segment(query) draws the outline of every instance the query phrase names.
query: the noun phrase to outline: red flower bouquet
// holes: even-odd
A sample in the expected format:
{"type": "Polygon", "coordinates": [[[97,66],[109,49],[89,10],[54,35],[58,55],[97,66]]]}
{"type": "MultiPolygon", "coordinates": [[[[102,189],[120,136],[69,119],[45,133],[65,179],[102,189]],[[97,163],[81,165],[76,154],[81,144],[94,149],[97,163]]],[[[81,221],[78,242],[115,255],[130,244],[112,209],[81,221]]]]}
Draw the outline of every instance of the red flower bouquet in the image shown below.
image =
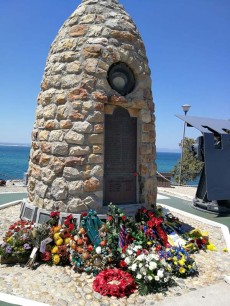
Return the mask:
{"type": "Polygon", "coordinates": [[[128,296],[133,293],[136,289],[136,285],[134,280],[132,276],[127,272],[122,271],[118,269],[106,269],[108,270],[104,270],[97,275],[93,283],[93,289],[97,292],[104,296],[106,295],[110,296],[123,297],[128,296]]]}

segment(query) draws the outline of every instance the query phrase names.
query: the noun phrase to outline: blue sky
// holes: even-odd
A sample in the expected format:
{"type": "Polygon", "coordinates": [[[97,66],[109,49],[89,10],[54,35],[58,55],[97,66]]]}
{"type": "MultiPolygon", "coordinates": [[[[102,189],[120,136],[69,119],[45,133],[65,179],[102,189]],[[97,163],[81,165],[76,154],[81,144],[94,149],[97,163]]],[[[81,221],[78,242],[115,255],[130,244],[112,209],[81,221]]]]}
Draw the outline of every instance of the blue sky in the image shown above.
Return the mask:
{"type": "MultiPolygon", "coordinates": [[[[157,148],[164,148],[177,149],[183,133],[183,122],[174,115],[183,114],[181,104],[188,104],[192,106],[188,115],[195,116],[225,119],[230,119],[230,0],[119,0],[136,24],[145,44],[152,74],[152,89],[156,112],[157,148]]],[[[9,0],[0,2],[0,68],[1,73],[0,86],[0,142],[30,143],[32,129],[35,117],[36,101],[39,91],[46,60],[50,46],[62,24],[77,7],[81,1],[77,0],[9,0]]],[[[196,137],[200,135],[194,128],[188,128],[185,133],[189,137],[196,137]]]]}

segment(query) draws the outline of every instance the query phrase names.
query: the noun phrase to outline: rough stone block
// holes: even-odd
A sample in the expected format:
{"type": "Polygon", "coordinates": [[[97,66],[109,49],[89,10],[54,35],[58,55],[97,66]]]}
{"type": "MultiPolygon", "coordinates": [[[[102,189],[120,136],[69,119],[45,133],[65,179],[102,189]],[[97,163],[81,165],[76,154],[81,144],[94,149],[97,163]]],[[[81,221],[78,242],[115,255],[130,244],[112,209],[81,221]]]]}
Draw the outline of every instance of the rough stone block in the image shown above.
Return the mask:
{"type": "Polygon", "coordinates": [[[70,92],[68,95],[68,97],[70,101],[77,100],[84,100],[88,97],[88,93],[86,89],[82,88],[77,88],[75,89],[74,89],[71,91],[70,92]]]}
{"type": "Polygon", "coordinates": [[[80,18],[79,23],[80,24],[93,24],[96,16],[95,14],[86,14],[88,15],[84,15],[80,18]]]}
{"type": "Polygon", "coordinates": [[[102,50],[102,46],[100,45],[88,45],[83,48],[83,55],[87,58],[98,58],[101,54],[102,50]]]}
{"type": "Polygon", "coordinates": [[[38,139],[41,141],[47,141],[49,137],[49,133],[51,132],[43,130],[39,132],[38,139]]]}
{"type": "Polygon", "coordinates": [[[73,124],[71,120],[61,120],[60,123],[60,128],[63,129],[71,129],[73,124]]]}
{"type": "Polygon", "coordinates": [[[81,156],[77,157],[70,157],[66,158],[65,166],[66,165],[68,167],[73,167],[81,165],[83,165],[85,161],[85,157],[81,156]]]}
{"type": "Polygon", "coordinates": [[[68,187],[69,187],[69,191],[70,195],[82,195],[83,193],[83,181],[71,181],[73,182],[69,182],[68,187]]]}
{"type": "Polygon", "coordinates": [[[94,127],[94,133],[103,133],[104,131],[104,125],[102,124],[96,124],[94,127]]]}
{"type": "Polygon", "coordinates": [[[43,105],[38,105],[37,109],[36,110],[36,119],[40,119],[43,118],[43,114],[44,110],[42,106],[43,105]]]}
{"type": "Polygon", "coordinates": [[[57,175],[61,173],[62,173],[63,169],[65,165],[63,161],[60,158],[53,156],[50,162],[50,169],[54,171],[56,175],[57,173],[57,175]]]}
{"type": "Polygon", "coordinates": [[[38,164],[40,160],[41,155],[41,151],[39,150],[35,150],[37,151],[33,151],[31,154],[31,161],[34,163],[38,164]]]}
{"type": "Polygon", "coordinates": [[[77,132],[82,133],[88,133],[92,132],[93,129],[92,124],[88,123],[90,122],[84,121],[82,122],[77,122],[73,124],[73,128],[72,129],[77,132]]]}
{"type": "Polygon", "coordinates": [[[81,79],[81,75],[77,75],[73,73],[74,74],[69,74],[62,76],[61,80],[62,86],[62,88],[66,89],[73,88],[78,85],[81,79]]]}
{"type": "Polygon", "coordinates": [[[41,167],[44,167],[48,165],[51,159],[51,156],[46,154],[41,154],[40,161],[39,162],[41,167]]]}
{"type": "Polygon", "coordinates": [[[84,36],[88,30],[88,26],[86,25],[74,25],[76,26],[72,26],[70,29],[69,34],[71,37],[75,37],[84,36]]]}
{"type": "Polygon", "coordinates": [[[72,63],[68,63],[66,69],[68,73],[72,73],[79,74],[81,71],[81,63],[78,61],[76,61],[72,63]]]}
{"type": "Polygon", "coordinates": [[[39,196],[35,194],[33,201],[33,204],[38,207],[41,208],[45,207],[44,206],[44,199],[39,197],[39,196]]]}
{"type": "Polygon", "coordinates": [[[65,95],[63,94],[57,94],[54,99],[54,101],[57,105],[64,104],[65,104],[66,100],[65,95]]]}
{"type": "Polygon", "coordinates": [[[108,101],[108,98],[106,94],[98,91],[94,92],[93,93],[93,99],[96,101],[100,102],[104,102],[104,103],[108,101]]]}
{"type": "Polygon", "coordinates": [[[38,180],[42,179],[41,178],[41,168],[38,166],[34,164],[32,164],[31,169],[31,175],[38,180]]]}
{"type": "MultiPolygon", "coordinates": [[[[47,167],[45,168],[43,168],[42,171],[41,175],[42,179],[42,180],[45,184],[50,185],[52,183],[56,176],[55,172],[50,169],[47,167]]],[[[37,187],[37,189],[39,188],[41,187],[37,187]]]]}
{"type": "Polygon", "coordinates": [[[75,60],[78,56],[79,55],[75,52],[71,51],[64,51],[66,52],[62,52],[60,56],[60,62],[71,62],[75,60]]]}
{"type": "Polygon", "coordinates": [[[91,134],[90,136],[89,134],[88,140],[89,138],[89,143],[92,144],[103,144],[104,138],[105,137],[101,134],[91,134]]]}
{"type": "Polygon", "coordinates": [[[150,123],[152,118],[151,119],[151,115],[150,111],[145,110],[141,110],[141,118],[142,122],[146,123],[150,123]]]}
{"type": "Polygon", "coordinates": [[[53,143],[52,148],[52,153],[55,155],[66,156],[68,153],[68,144],[67,144],[63,142],[56,142],[58,143],[53,143]]]}
{"type": "Polygon", "coordinates": [[[98,164],[103,163],[103,159],[102,155],[90,154],[88,160],[89,163],[92,164],[98,164]]]}
{"type": "Polygon", "coordinates": [[[68,180],[73,180],[80,179],[81,177],[80,173],[79,173],[78,169],[71,167],[65,167],[63,171],[63,177],[67,179],[68,180]]]}
{"type": "Polygon", "coordinates": [[[93,114],[88,116],[86,120],[89,122],[98,123],[102,122],[104,121],[104,117],[102,113],[99,111],[94,111],[93,114]]]}
{"type": "Polygon", "coordinates": [[[44,125],[45,129],[50,130],[54,130],[59,128],[59,123],[55,120],[49,120],[45,122],[44,121],[44,125]]]}
{"type": "Polygon", "coordinates": [[[52,152],[52,145],[50,143],[46,142],[42,142],[41,145],[41,150],[43,153],[47,153],[48,154],[52,152]]]}
{"type": "Polygon", "coordinates": [[[83,110],[87,110],[88,111],[93,110],[93,103],[90,101],[85,101],[87,102],[83,102],[83,110]]]}
{"type": "Polygon", "coordinates": [[[71,147],[70,150],[70,155],[73,156],[80,156],[88,154],[90,151],[90,147],[88,146],[73,146],[75,147],[71,147]]]}
{"type": "Polygon", "coordinates": [[[52,142],[62,142],[64,138],[64,134],[62,130],[53,130],[55,131],[51,131],[49,137],[49,141],[52,142]]]}
{"type": "Polygon", "coordinates": [[[101,25],[94,25],[90,26],[88,33],[87,33],[89,37],[94,36],[98,36],[96,37],[100,36],[101,33],[103,28],[101,25]]]}
{"type": "Polygon", "coordinates": [[[58,43],[57,41],[57,44],[55,48],[56,52],[61,52],[65,50],[72,50],[76,48],[76,41],[73,39],[71,39],[67,38],[69,39],[64,39],[59,41],[58,43]]]}
{"type": "Polygon", "coordinates": [[[68,143],[75,144],[77,144],[82,145],[84,142],[84,135],[80,134],[70,130],[67,134],[66,133],[65,139],[68,143]]]}
{"type": "Polygon", "coordinates": [[[48,186],[44,184],[40,181],[41,182],[38,182],[36,190],[36,194],[41,198],[44,198],[47,190],[48,186]]]}
{"type": "Polygon", "coordinates": [[[90,174],[93,178],[93,176],[97,178],[102,178],[103,176],[103,167],[100,165],[96,165],[96,167],[95,165],[91,171],[90,170],[90,174]]]}
{"type": "Polygon", "coordinates": [[[100,212],[100,211],[102,204],[95,196],[90,196],[86,197],[83,201],[84,205],[86,206],[87,210],[91,210],[90,209],[94,210],[98,212],[100,212]]]}
{"type": "Polygon", "coordinates": [[[69,114],[68,118],[73,121],[82,120],[84,119],[84,114],[79,112],[80,111],[74,110],[69,114]]]}
{"type": "Polygon", "coordinates": [[[67,211],[73,213],[79,213],[87,210],[87,207],[86,206],[80,198],[74,198],[70,200],[67,205],[67,211]]]}
{"type": "Polygon", "coordinates": [[[94,145],[93,148],[93,153],[96,154],[103,153],[103,146],[101,145],[94,145]]]}
{"type": "Polygon", "coordinates": [[[96,72],[97,67],[97,63],[98,63],[97,59],[89,58],[91,59],[86,59],[86,61],[84,63],[84,67],[86,72],[91,74],[96,72]]]}
{"type": "Polygon", "coordinates": [[[54,199],[57,200],[65,200],[67,197],[68,191],[68,187],[66,181],[62,178],[57,178],[53,181],[51,189],[51,193],[54,199]]]}

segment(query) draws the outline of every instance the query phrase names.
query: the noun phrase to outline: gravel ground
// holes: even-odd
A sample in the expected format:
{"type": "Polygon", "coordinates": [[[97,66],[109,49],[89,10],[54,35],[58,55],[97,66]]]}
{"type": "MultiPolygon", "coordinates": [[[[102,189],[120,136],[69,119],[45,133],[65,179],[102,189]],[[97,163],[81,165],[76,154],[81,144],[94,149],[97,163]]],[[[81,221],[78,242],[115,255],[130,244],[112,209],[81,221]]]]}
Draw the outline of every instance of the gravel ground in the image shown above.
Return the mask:
{"type": "MultiPolygon", "coordinates": [[[[84,273],[82,274],[75,273],[70,267],[50,266],[44,264],[39,266],[36,270],[31,270],[22,265],[0,265],[0,292],[14,295],[46,303],[55,306],[71,306],[84,305],[88,306],[125,305],[141,305],[149,306],[155,304],[160,305],[166,297],[180,296],[183,306],[183,294],[194,291],[200,288],[205,288],[209,285],[224,282],[224,278],[230,274],[230,254],[222,251],[226,246],[224,238],[221,229],[218,227],[211,226],[191,218],[186,217],[182,214],[175,214],[187,225],[209,232],[210,241],[216,245],[217,251],[213,252],[209,251],[206,252],[202,251],[193,255],[199,270],[199,275],[193,278],[181,279],[177,279],[178,286],[170,288],[165,297],[163,294],[156,294],[143,297],[139,296],[137,292],[126,298],[119,299],[115,298],[103,297],[92,290],[93,277],[84,273]]],[[[11,223],[17,220],[19,215],[20,205],[16,205],[0,210],[0,240],[11,223]]],[[[165,191],[159,188],[159,192],[163,193],[176,195],[181,194],[181,197],[193,197],[195,192],[195,188],[184,189],[184,187],[169,188],[165,191]]],[[[15,186],[11,186],[12,190],[17,191],[15,186]]],[[[9,187],[2,187],[7,189],[9,187]]]]}

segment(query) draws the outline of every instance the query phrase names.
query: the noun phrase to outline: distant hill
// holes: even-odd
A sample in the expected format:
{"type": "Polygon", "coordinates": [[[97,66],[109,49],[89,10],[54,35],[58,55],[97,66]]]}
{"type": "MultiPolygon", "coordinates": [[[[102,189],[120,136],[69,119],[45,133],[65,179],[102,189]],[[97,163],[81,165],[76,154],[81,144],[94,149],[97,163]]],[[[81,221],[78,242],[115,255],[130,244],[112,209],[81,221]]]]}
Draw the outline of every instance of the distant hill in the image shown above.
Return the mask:
{"type": "MultiPolygon", "coordinates": [[[[4,142],[0,142],[0,146],[21,146],[30,147],[31,144],[27,143],[12,143],[4,142]]],[[[156,151],[158,152],[173,153],[180,153],[182,152],[178,149],[161,148],[157,148],[156,151]]]]}
{"type": "Polygon", "coordinates": [[[164,148],[157,148],[156,151],[158,152],[173,153],[180,153],[182,152],[178,149],[174,149],[164,148]]]}
{"type": "Polygon", "coordinates": [[[14,143],[0,142],[0,146],[19,146],[30,147],[30,144],[26,143],[14,143]]]}

